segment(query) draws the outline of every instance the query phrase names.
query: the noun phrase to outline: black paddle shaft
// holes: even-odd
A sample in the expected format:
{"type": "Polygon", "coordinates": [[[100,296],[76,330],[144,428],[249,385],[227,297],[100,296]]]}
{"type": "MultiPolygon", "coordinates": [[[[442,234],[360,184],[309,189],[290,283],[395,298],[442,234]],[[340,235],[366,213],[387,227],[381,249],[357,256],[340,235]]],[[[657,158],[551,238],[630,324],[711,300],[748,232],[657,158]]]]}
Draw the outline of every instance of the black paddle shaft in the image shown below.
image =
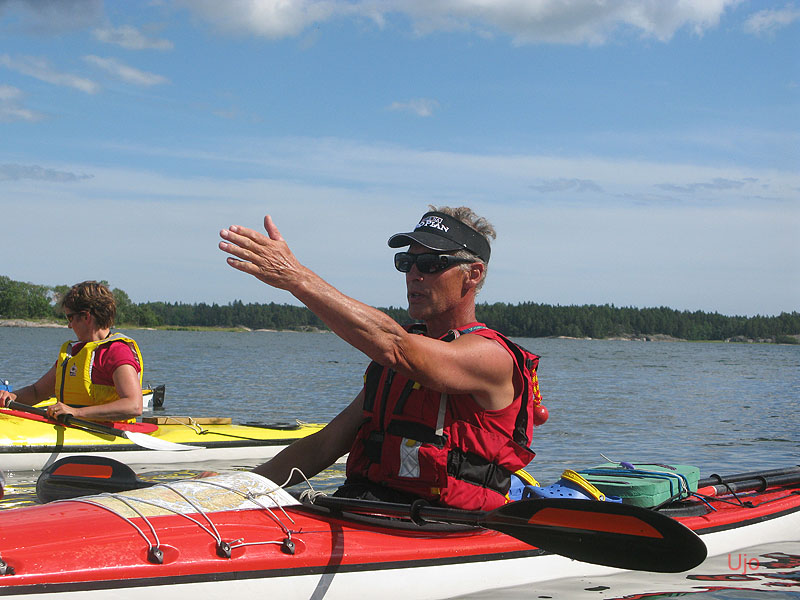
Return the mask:
{"type": "Polygon", "coordinates": [[[63,415],[57,419],[50,417],[46,410],[38,407],[31,406],[13,401],[9,401],[6,406],[10,409],[37,415],[48,419],[53,420],[68,426],[91,431],[91,432],[125,438],[126,436],[123,431],[98,423],[81,419],[68,414],[63,415]]]}
{"type": "Polygon", "coordinates": [[[331,510],[393,517],[407,517],[420,524],[428,522],[473,525],[501,532],[546,551],[590,563],[626,569],[659,572],[681,572],[693,568],[706,559],[707,551],[704,542],[692,531],[674,519],[648,509],[618,503],[570,499],[537,499],[512,502],[492,511],[469,511],[419,504],[405,505],[323,496],[318,496],[313,503],[331,510]]]}
{"type": "MultiPolygon", "coordinates": [[[[772,487],[783,486],[787,486],[800,483],[800,469],[796,472],[791,472],[766,476],[753,477],[752,479],[748,479],[732,481],[723,478],[721,483],[716,483],[703,486],[707,490],[710,486],[714,491],[714,495],[718,496],[727,494],[753,491],[760,492],[772,487]]],[[[698,491],[702,490],[699,486],[698,491]]]]}
{"type": "Polygon", "coordinates": [[[800,479],[800,466],[793,466],[783,468],[770,470],[749,472],[725,476],[713,474],[707,478],[700,480],[697,485],[699,488],[760,479],[769,479],[777,477],[790,476],[794,476],[800,479]]]}

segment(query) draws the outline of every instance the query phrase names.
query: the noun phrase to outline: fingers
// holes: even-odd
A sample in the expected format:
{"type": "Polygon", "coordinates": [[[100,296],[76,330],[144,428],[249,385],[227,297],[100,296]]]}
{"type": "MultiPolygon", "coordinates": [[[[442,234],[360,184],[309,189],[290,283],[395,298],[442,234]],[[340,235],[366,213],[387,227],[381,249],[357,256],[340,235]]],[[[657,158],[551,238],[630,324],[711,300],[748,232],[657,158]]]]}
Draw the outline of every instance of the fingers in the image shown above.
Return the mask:
{"type": "Polygon", "coordinates": [[[275,241],[285,241],[282,237],[277,227],[274,223],[270,215],[266,215],[264,219],[264,227],[268,234],[271,239],[275,241]]]}
{"type": "Polygon", "coordinates": [[[220,231],[221,241],[218,248],[231,255],[227,259],[228,264],[238,270],[252,275],[271,286],[287,290],[295,281],[301,266],[289,248],[271,217],[267,215],[264,219],[264,226],[268,236],[262,234],[247,228],[235,225],[220,231]]]}
{"type": "Polygon", "coordinates": [[[274,241],[285,242],[270,215],[266,215],[264,219],[264,227],[269,237],[251,229],[237,225],[233,225],[227,229],[222,230],[220,233],[221,237],[244,248],[252,248],[253,244],[258,245],[266,245],[270,240],[274,241]]]}
{"type": "Polygon", "coordinates": [[[269,246],[270,242],[284,242],[283,238],[269,215],[264,217],[264,225],[269,237],[246,227],[234,225],[220,231],[220,236],[229,243],[221,242],[219,248],[243,260],[252,261],[259,250],[269,246]]]}
{"type": "Polygon", "coordinates": [[[263,243],[267,238],[261,234],[244,227],[234,225],[226,229],[220,230],[220,236],[224,239],[240,248],[249,248],[259,243],[263,243]]]}
{"type": "Polygon", "coordinates": [[[222,241],[218,244],[220,249],[242,259],[248,260],[247,251],[244,247],[246,240],[232,231],[233,227],[229,229],[220,231],[220,237],[228,241],[222,241]]]}
{"type": "Polygon", "coordinates": [[[74,414],[74,411],[66,405],[60,402],[58,402],[50,406],[47,409],[48,414],[52,419],[57,420],[61,416],[67,414],[74,414]]]}

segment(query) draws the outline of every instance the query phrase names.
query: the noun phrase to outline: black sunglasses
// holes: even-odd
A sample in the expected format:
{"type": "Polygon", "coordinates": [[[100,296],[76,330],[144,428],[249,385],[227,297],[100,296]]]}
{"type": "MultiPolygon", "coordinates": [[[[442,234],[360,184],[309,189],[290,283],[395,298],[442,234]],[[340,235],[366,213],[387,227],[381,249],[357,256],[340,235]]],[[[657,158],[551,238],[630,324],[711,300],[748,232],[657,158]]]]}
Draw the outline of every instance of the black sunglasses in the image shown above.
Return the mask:
{"type": "Polygon", "coordinates": [[[70,323],[72,322],[75,317],[82,314],[86,312],[87,311],[76,311],[78,312],[65,313],[65,316],[70,323]]]}
{"type": "Polygon", "coordinates": [[[443,271],[455,265],[477,262],[479,259],[458,257],[447,254],[428,253],[414,254],[406,252],[395,253],[394,262],[395,266],[398,271],[406,273],[410,272],[413,265],[416,264],[418,270],[424,274],[431,274],[443,271]]]}

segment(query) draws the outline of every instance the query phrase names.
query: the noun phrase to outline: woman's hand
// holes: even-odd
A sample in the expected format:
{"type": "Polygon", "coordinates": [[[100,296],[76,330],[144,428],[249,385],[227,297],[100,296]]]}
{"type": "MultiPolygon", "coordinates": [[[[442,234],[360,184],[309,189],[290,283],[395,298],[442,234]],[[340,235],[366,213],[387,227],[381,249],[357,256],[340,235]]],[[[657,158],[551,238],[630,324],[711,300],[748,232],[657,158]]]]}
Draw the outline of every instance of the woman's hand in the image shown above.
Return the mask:
{"type": "Polygon", "coordinates": [[[0,390],[0,407],[6,408],[8,401],[16,401],[17,397],[15,394],[6,390],[0,390]]]}
{"type": "Polygon", "coordinates": [[[78,416],[78,409],[69,406],[60,402],[58,402],[46,408],[48,415],[51,419],[57,420],[64,415],[78,416]]]}

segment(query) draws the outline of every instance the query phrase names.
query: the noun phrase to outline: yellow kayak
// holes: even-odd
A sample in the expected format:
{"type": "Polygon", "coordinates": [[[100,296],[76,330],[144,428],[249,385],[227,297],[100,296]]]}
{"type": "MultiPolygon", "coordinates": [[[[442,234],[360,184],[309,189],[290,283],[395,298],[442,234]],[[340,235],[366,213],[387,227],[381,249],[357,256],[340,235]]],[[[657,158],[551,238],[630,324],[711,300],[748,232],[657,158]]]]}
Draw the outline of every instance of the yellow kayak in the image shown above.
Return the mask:
{"type": "Polygon", "coordinates": [[[324,425],[298,422],[287,424],[233,424],[230,418],[197,418],[177,416],[144,417],[140,423],[114,424],[119,430],[133,432],[137,439],[152,439],[156,446],[174,447],[176,451],[151,449],[121,436],[88,431],[56,423],[45,418],[7,409],[0,409],[0,468],[6,471],[23,470],[38,470],[64,456],[80,454],[91,454],[116,458],[128,464],[161,464],[198,462],[212,460],[261,460],[270,458],[293,441],[319,431],[324,425]],[[178,445],[189,445],[192,449],[179,449],[178,445]]]}

